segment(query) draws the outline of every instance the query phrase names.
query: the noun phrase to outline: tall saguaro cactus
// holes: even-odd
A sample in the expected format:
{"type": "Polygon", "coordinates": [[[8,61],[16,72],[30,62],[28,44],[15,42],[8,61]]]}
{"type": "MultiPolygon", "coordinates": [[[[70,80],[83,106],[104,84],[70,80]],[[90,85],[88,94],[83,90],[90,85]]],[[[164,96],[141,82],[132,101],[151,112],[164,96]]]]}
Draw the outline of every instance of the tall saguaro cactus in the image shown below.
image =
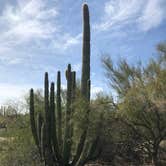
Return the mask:
{"type": "Polygon", "coordinates": [[[83,40],[82,57],[82,70],[81,87],[81,93],[84,98],[88,97],[86,96],[87,92],[87,81],[90,80],[90,30],[89,15],[89,11],[88,6],[89,5],[85,4],[83,6],[83,40]]]}
{"type": "Polygon", "coordinates": [[[88,117],[90,109],[89,110],[90,98],[90,33],[89,16],[89,12],[87,4],[84,4],[83,9],[84,27],[83,34],[83,51],[82,72],[82,76],[81,93],[87,104],[86,116],[87,121],[84,128],[77,145],[73,145],[77,148],[75,152],[72,151],[73,140],[72,142],[73,130],[72,114],[75,110],[73,106],[76,98],[75,94],[76,90],[76,72],[72,70],[71,65],[69,64],[66,72],[67,86],[66,104],[65,117],[65,124],[62,123],[62,117],[61,94],[61,74],[59,70],[57,74],[56,104],[55,101],[55,96],[54,83],[51,83],[50,92],[49,91],[49,84],[48,73],[45,73],[44,88],[44,117],[39,113],[36,119],[35,117],[34,96],[33,88],[30,92],[30,117],[32,133],[36,144],[39,150],[41,157],[45,162],[45,166],[83,166],[87,162],[95,158],[94,152],[96,152],[95,148],[98,142],[98,135],[92,143],[87,145],[85,142],[87,137],[88,127],[89,118],[88,117]],[[64,127],[64,133],[61,132],[64,127]],[[64,137],[62,140],[62,135],[64,137]]]}

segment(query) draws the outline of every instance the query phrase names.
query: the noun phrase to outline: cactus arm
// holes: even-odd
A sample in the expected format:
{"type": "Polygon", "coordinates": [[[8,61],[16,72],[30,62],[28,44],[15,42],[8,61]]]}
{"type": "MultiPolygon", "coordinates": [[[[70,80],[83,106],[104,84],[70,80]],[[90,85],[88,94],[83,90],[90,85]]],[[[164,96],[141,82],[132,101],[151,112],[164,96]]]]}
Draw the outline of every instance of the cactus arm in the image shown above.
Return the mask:
{"type": "Polygon", "coordinates": [[[100,140],[101,130],[103,126],[102,125],[103,117],[103,113],[101,113],[100,116],[100,120],[98,124],[97,125],[97,130],[98,128],[95,139],[93,140],[90,148],[89,149],[89,153],[88,151],[87,156],[84,160],[84,163],[87,163],[88,161],[92,161],[97,159],[100,155],[102,151],[102,148],[99,144],[100,140]]]}
{"type": "Polygon", "coordinates": [[[54,149],[55,149],[59,148],[56,146],[58,145],[57,142],[56,126],[56,122],[55,111],[55,98],[54,94],[55,96],[54,91],[54,83],[51,83],[50,94],[50,108],[51,122],[51,141],[52,139],[54,149]]]}
{"type": "MultiPolygon", "coordinates": [[[[72,116],[74,113],[74,109],[75,111],[74,106],[76,92],[76,72],[74,71],[70,74],[72,74],[72,97],[71,110],[72,116]]],[[[70,135],[72,141],[73,133],[73,129],[74,125],[72,119],[71,122],[71,124],[70,135]]],[[[71,141],[71,145],[72,147],[72,143],[71,141]]]]}
{"type": "Polygon", "coordinates": [[[43,122],[41,129],[41,149],[42,159],[46,160],[45,159],[45,152],[46,142],[45,141],[46,137],[45,133],[46,135],[45,127],[45,123],[43,122]]]}
{"type": "Polygon", "coordinates": [[[35,122],[34,107],[34,93],[32,88],[30,91],[30,120],[32,133],[36,144],[39,149],[39,143],[37,135],[36,123],[35,122]]]}
{"type": "Polygon", "coordinates": [[[91,80],[89,78],[87,81],[87,85],[86,83],[87,87],[87,92],[86,96],[87,94],[87,100],[89,106],[90,103],[90,96],[91,92],[90,94],[91,88],[91,80]]]}
{"type": "Polygon", "coordinates": [[[87,163],[91,161],[93,161],[97,159],[100,155],[102,151],[102,150],[100,147],[99,149],[96,153],[96,148],[98,144],[99,140],[99,137],[95,137],[97,138],[95,139],[90,147],[90,149],[88,145],[87,147],[83,152],[83,153],[79,161],[76,165],[77,166],[83,166],[87,163]]]}
{"type": "Polygon", "coordinates": [[[76,154],[74,157],[73,161],[72,162],[72,166],[73,166],[77,163],[80,158],[83,151],[83,149],[85,144],[88,128],[89,118],[90,106],[89,108],[90,100],[90,92],[91,82],[89,79],[86,84],[87,86],[86,100],[87,98],[86,102],[87,100],[87,108],[85,116],[86,123],[85,121],[85,127],[81,136],[80,139],[79,143],[77,147],[76,154]]]}
{"type": "Polygon", "coordinates": [[[51,121],[51,138],[53,146],[53,150],[57,161],[61,163],[62,163],[62,158],[59,151],[58,141],[57,137],[56,128],[56,119],[55,115],[56,117],[55,110],[55,94],[54,87],[54,83],[51,83],[50,94],[50,105],[51,121]]]}
{"type": "Polygon", "coordinates": [[[67,97],[66,110],[65,125],[65,134],[64,139],[63,154],[63,159],[66,165],[69,161],[70,157],[71,141],[70,133],[71,127],[71,105],[72,99],[71,101],[72,97],[72,77],[71,70],[71,66],[69,63],[67,73],[67,97]]]}
{"type": "Polygon", "coordinates": [[[99,146],[99,149],[96,153],[96,149],[100,139],[100,136],[99,135],[97,136],[96,137],[93,141],[91,145],[87,154],[87,156],[85,160],[85,162],[87,162],[91,160],[94,160],[98,158],[101,152],[101,148],[99,146]]]}
{"type": "Polygon", "coordinates": [[[79,160],[76,165],[77,166],[84,166],[86,157],[87,157],[87,155],[89,148],[90,143],[88,142],[86,142],[86,143],[83,150],[82,154],[79,160]]]}
{"type": "Polygon", "coordinates": [[[56,100],[57,110],[57,126],[58,138],[59,150],[61,153],[62,149],[62,144],[63,146],[62,139],[62,116],[61,101],[61,75],[60,71],[58,71],[57,76],[57,96],[56,100]]]}
{"type": "Polygon", "coordinates": [[[90,78],[90,30],[89,15],[89,11],[88,6],[89,5],[85,4],[83,6],[83,44],[82,61],[82,69],[81,86],[81,93],[84,98],[86,98],[87,90],[87,82],[90,78]]]}
{"type": "Polygon", "coordinates": [[[76,72],[74,70],[72,73],[72,103],[73,103],[75,99],[76,87],[76,72]]]}
{"type": "Polygon", "coordinates": [[[46,143],[48,147],[50,143],[50,136],[51,138],[50,133],[50,125],[51,127],[50,123],[50,119],[51,115],[50,117],[49,102],[49,83],[48,78],[48,74],[46,71],[45,75],[44,86],[44,95],[45,109],[45,123],[46,133],[47,131],[46,136],[46,143]]]}
{"type": "Polygon", "coordinates": [[[73,160],[71,164],[73,166],[75,166],[78,161],[79,160],[83,150],[85,143],[86,136],[87,134],[87,130],[84,130],[80,138],[80,140],[77,147],[76,153],[73,160]]]}
{"type": "Polygon", "coordinates": [[[40,132],[41,134],[41,129],[43,121],[43,119],[41,113],[38,113],[37,116],[37,134],[39,142],[41,142],[41,135],[40,132]]]}
{"type": "Polygon", "coordinates": [[[77,164],[77,166],[84,166],[87,162],[96,160],[100,155],[102,151],[102,147],[99,145],[101,132],[103,117],[103,113],[101,113],[100,116],[100,120],[97,126],[98,132],[97,130],[96,136],[93,141],[92,141],[89,149],[87,151],[87,148],[85,152],[85,149],[82,153],[82,155],[80,159],[77,164]]]}
{"type": "Polygon", "coordinates": [[[42,127],[43,119],[41,115],[41,114],[40,112],[37,116],[37,134],[39,145],[39,150],[40,156],[42,156],[41,147],[41,133],[42,127]]]}
{"type": "Polygon", "coordinates": [[[53,160],[52,152],[51,141],[51,116],[50,112],[49,99],[49,85],[48,74],[46,71],[45,75],[44,88],[44,93],[45,109],[45,133],[46,131],[45,136],[45,159],[46,163],[48,166],[52,166],[53,160]]]}

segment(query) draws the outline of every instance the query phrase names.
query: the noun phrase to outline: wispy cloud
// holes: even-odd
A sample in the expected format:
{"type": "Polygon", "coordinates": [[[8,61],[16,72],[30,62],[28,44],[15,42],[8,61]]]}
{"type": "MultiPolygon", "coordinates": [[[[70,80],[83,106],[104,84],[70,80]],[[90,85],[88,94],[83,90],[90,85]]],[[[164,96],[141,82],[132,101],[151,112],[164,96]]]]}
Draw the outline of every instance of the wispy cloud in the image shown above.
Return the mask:
{"type": "Polygon", "coordinates": [[[141,30],[146,31],[150,30],[150,29],[158,26],[166,17],[166,5],[165,0],[146,0],[148,1],[142,0],[111,0],[105,3],[104,11],[104,14],[102,18],[100,23],[96,24],[94,28],[100,31],[105,31],[111,29],[123,28],[127,25],[131,25],[134,24],[141,30]]]}
{"type": "Polygon", "coordinates": [[[98,93],[103,92],[103,88],[100,86],[92,85],[91,88],[91,97],[94,98],[95,98],[98,93]]]}
{"type": "Polygon", "coordinates": [[[73,70],[77,72],[80,72],[81,70],[81,66],[82,68],[81,63],[78,63],[73,65],[73,70]]]}
{"type": "Polygon", "coordinates": [[[139,26],[141,30],[146,31],[150,30],[152,28],[156,28],[166,17],[166,0],[164,3],[164,0],[149,0],[144,9],[141,16],[140,16],[138,20],[139,26]]]}
{"type": "Polygon", "coordinates": [[[45,40],[52,37],[53,33],[55,33],[56,32],[58,28],[53,21],[57,16],[58,15],[58,11],[56,7],[46,7],[48,6],[46,2],[47,1],[39,0],[30,0],[32,1],[19,0],[15,5],[7,4],[6,5],[1,13],[0,18],[0,31],[1,35],[0,42],[0,60],[6,62],[7,60],[8,64],[11,64],[16,63],[20,63],[22,57],[24,60],[26,53],[25,48],[28,48],[28,44],[33,45],[34,45],[35,41],[44,40],[45,40]],[[24,53],[21,52],[23,51],[24,53]]]}
{"type": "Polygon", "coordinates": [[[0,97],[0,104],[4,104],[7,100],[12,100],[10,99],[14,100],[17,99],[15,100],[19,99],[19,98],[27,93],[28,93],[29,89],[33,86],[31,85],[20,85],[22,86],[18,85],[8,84],[2,84],[1,82],[0,87],[0,92],[1,90],[0,97]]]}
{"type": "MultiPolygon", "coordinates": [[[[29,89],[33,87],[34,89],[38,89],[43,87],[32,85],[21,85],[5,84],[7,83],[3,84],[1,82],[0,87],[0,92],[1,90],[0,97],[0,104],[4,104],[7,100],[12,100],[16,99],[17,100],[21,98],[23,96],[29,92],[29,89]]],[[[101,87],[92,85],[91,93],[91,97],[94,98],[95,98],[96,94],[100,92],[103,92],[103,88],[101,87]]],[[[64,88],[65,90],[66,86],[64,83],[62,86],[63,90],[64,88]]]]}
{"type": "Polygon", "coordinates": [[[72,46],[77,45],[80,41],[80,34],[73,36],[66,32],[61,32],[61,25],[59,25],[57,16],[59,16],[58,8],[56,4],[57,2],[52,0],[50,1],[40,0],[32,0],[28,1],[24,0],[17,0],[16,5],[6,4],[0,16],[0,31],[1,35],[0,42],[0,52],[1,56],[0,59],[3,60],[12,58],[16,58],[18,60],[12,60],[11,64],[12,63],[20,62],[18,56],[22,49],[25,53],[21,55],[21,58],[26,58],[22,55],[26,55],[25,51],[27,47],[31,47],[35,48],[39,50],[40,48],[45,49],[58,49],[60,51],[64,51],[72,46]],[[52,1],[55,4],[53,5],[48,5],[52,1]],[[1,57],[4,55],[9,57],[1,57]]]}
{"type": "Polygon", "coordinates": [[[7,42],[24,42],[28,41],[32,39],[44,38],[48,38],[56,31],[57,27],[50,20],[56,17],[58,13],[56,7],[47,9],[45,1],[41,0],[32,0],[27,2],[18,1],[18,5],[14,6],[8,5],[5,8],[2,13],[1,20],[0,24],[3,25],[4,29],[3,38],[0,40],[8,39],[7,42]]]}
{"type": "Polygon", "coordinates": [[[66,51],[66,49],[71,48],[69,47],[74,46],[80,43],[81,41],[82,34],[79,34],[75,36],[70,35],[72,34],[66,33],[64,34],[62,35],[64,36],[59,35],[61,36],[57,36],[57,40],[52,40],[51,47],[58,49],[62,51],[66,51]]]}

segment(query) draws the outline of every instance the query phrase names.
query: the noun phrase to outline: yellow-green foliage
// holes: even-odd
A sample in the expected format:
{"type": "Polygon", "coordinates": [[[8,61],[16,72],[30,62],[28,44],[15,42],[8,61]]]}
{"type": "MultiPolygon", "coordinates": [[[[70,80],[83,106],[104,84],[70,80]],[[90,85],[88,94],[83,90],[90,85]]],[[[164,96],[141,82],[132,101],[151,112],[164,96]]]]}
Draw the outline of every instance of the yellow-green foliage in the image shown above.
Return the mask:
{"type": "Polygon", "coordinates": [[[29,166],[34,166],[39,165],[37,166],[42,166],[42,164],[39,159],[37,150],[35,147],[33,139],[31,133],[29,123],[29,116],[25,115],[18,115],[20,116],[13,121],[15,122],[9,122],[8,125],[7,131],[0,132],[0,166],[22,166],[20,165],[29,166]]]}

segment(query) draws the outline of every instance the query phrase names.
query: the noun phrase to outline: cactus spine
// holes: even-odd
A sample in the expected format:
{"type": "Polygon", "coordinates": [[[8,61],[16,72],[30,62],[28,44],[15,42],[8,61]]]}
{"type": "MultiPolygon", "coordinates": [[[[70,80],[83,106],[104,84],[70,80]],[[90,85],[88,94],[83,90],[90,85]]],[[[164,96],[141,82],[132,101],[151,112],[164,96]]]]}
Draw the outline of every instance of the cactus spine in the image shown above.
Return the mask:
{"type": "Polygon", "coordinates": [[[88,128],[88,124],[89,120],[88,116],[90,109],[89,110],[90,98],[90,36],[89,13],[88,6],[84,3],[83,10],[83,19],[84,23],[83,36],[83,50],[82,69],[82,73],[81,92],[83,99],[86,99],[87,106],[86,115],[86,123],[77,146],[76,145],[76,150],[74,156],[72,150],[73,123],[71,120],[71,115],[74,111],[74,107],[72,106],[75,101],[76,83],[76,72],[71,70],[71,65],[69,64],[66,72],[67,86],[66,106],[65,117],[65,121],[64,134],[62,134],[62,118],[61,95],[61,74],[58,70],[57,77],[57,83],[56,102],[55,106],[55,96],[54,83],[51,83],[50,94],[49,93],[49,86],[48,73],[45,73],[44,90],[44,100],[45,105],[44,109],[45,115],[43,118],[40,113],[37,117],[37,122],[35,121],[34,98],[33,89],[31,89],[30,94],[30,116],[32,133],[36,144],[39,150],[41,156],[44,161],[46,166],[83,166],[83,164],[87,162],[93,158],[93,153],[95,149],[98,139],[95,139],[93,143],[88,146],[85,144],[88,128]],[[65,137],[62,140],[62,135],[65,137]]]}

